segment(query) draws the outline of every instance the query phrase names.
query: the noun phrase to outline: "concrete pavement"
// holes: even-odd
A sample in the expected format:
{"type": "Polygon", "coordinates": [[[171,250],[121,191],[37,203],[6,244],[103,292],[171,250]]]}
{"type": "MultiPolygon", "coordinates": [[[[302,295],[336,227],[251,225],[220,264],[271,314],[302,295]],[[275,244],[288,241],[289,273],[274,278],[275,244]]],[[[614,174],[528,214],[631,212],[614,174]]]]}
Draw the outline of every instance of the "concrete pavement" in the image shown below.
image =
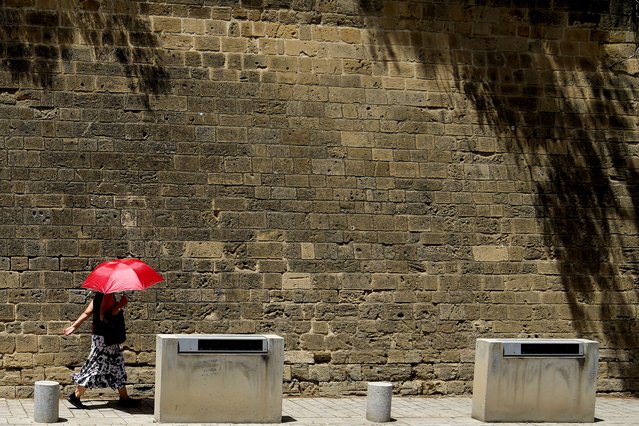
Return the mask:
{"type": "MultiPolygon", "coordinates": [[[[372,425],[377,424],[365,420],[366,404],[366,397],[346,397],[337,399],[325,398],[285,398],[283,402],[283,424],[292,426],[321,425],[336,425],[340,426],[353,425],[372,425]]],[[[470,418],[471,404],[471,397],[404,397],[394,396],[392,402],[392,421],[389,425],[397,426],[438,425],[479,425],[486,424],[470,418]]],[[[60,401],[60,423],[68,425],[147,425],[155,423],[153,412],[153,399],[145,399],[139,407],[132,409],[121,409],[112,401],[92,401],[87,397],[85,403],[90,406],[88,410],[73,409],[65,399],[60,401]]],[[[624,398],[598,397],[596,405],[596,426],[621,425],[639,425],[639,398],[624,398]]],[[[0,399],[0,425],[36,424],[33,420],[33,399],[0,399]]],[[[517,423],[499,423],[504,426],[517,423]]],[[[545,426],[553,424],[544,422],[545,426]]]]}

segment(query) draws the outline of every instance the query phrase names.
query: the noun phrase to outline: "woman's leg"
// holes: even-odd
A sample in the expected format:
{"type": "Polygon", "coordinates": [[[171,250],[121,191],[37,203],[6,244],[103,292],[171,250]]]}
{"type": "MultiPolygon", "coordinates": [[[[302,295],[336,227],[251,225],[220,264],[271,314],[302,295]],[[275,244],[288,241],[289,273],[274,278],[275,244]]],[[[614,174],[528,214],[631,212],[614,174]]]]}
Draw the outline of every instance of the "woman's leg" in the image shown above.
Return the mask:
{"type": "Polygon", "coordinates": [[[81,399],[87,388],[79,385],[77,385],[75,391],[74,390],[75,396],[79,399],[81,399]]]}
{"type": "Polygon", "coordinates": [[[82,409],[86,408],[80,399],[86,390],[86,387],[78,385],[77,385],[76,389],[69,395],[67,399],[74,407],[82,409]]]}
{"type": "Polygon", "coordinates": [[[129,398],[126,386],[124,386],[120,388],[119,387],[118,391],[120,398],[121,399],[125,399],[129,398]]]}
{"type": "Polygon", "coordinates": [[[134,407],[139,405],[140,404],[140,400],[129,397],[127,391],[126,386],[122,386],[122,387],[118,389],[118,392],[120,397],[118,403],[120,406],[127,407],[134,407]]]}

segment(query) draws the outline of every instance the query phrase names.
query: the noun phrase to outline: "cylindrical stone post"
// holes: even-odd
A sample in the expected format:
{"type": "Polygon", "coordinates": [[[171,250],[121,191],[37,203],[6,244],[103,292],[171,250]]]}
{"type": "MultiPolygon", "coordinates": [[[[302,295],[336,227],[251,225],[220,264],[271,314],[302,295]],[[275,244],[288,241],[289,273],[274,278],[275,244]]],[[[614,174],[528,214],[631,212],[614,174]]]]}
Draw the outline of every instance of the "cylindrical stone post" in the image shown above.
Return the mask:
{"type": "Polygon", "coordinates": [[[54,381],[38,381],[35,383],[34,398],[34,421],[40,423],[54,423],[59,421],[59,398],[60,396],[59,383],[54,381]]]}
{"type": "Polygon", "coordinates": [[[393,385],[389,382],[368,382],[367,400],[366,419],[375,422],[389,422],[391,419],[391,405],[393,385]]]}

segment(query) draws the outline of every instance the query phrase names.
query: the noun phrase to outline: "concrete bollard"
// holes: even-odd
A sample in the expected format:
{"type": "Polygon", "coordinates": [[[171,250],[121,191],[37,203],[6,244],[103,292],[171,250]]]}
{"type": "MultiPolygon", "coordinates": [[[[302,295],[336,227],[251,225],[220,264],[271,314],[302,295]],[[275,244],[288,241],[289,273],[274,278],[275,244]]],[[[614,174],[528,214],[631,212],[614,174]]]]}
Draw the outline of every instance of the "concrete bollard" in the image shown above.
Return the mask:
{"type": "Polygon", "coordinates": [[[389,422],[391,419],[391,405],[393,385],[389,382],[368,382],[366,419],[375,422],[389,422]]]}
{"type": "Polygon", "coordinates": [[[54,381],[38,381],[35,383],[34,400],[34,421],[40,423],[54,423],[59,421],[59,400],[60,396],[59,383],[54,381]]]}

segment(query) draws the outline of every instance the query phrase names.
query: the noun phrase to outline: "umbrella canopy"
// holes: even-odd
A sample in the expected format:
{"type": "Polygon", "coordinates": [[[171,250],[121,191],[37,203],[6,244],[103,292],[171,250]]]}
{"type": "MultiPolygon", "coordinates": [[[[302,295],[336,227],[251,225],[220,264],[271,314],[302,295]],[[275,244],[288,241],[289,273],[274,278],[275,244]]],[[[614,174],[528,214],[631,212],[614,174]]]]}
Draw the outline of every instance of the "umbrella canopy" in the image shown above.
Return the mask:
{"type": "Polygon", "coordinates": [[[118,259],[101,263],[92,271],[84,282],[81,287],[98,291],[105,294],[131,290],[143,290],[159,282],[164,281],[163,277],[148,265],[139,259],[128,258],[126,259],[118,259]]]}

